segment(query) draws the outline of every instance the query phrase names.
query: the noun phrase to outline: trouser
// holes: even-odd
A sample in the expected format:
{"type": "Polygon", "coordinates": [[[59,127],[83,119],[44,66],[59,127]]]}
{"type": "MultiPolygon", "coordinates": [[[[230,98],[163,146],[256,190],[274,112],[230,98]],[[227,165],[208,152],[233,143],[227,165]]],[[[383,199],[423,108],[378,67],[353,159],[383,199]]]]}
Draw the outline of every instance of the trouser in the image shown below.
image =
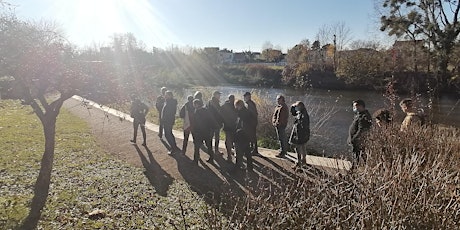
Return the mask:
{"type": "Polygon", "coordinates": [[[187,147],[189,138],[191,131],[189,130],[184,130],[183,133],[184,137],[183,142],[182,150],[185,154],[187,147]]]}
{"type": "Polygon", "coordinates": [[[250,138],[250,143],[249,141],[250,148],[252,151],[252,153],[258,153],[257,137],[256,132],[256,127],[254,127],[252,131],[252,134],[250,138]]]}
{"type": "Polygon", "coordinates": [[[194,149],[194,161],[198,161],[200,158],[200,153],[199,155],[200,149],[200,148],[203,144],[203,142],[204,142],[207,148],[207,152],[210,157],[210,159],[214,159],[214,155],[212,151],[212,140],[210,136],[209,137],[205,137],[198,135],[196,135],[192,133],[193,137],[194,149]]]}
{"type": "Polygon", "coordinates": [[[219,147],[220,135],[220,128],[218,129],[213,129],[211,132],[211,139],[213,136],[215,140],[214,141],[214,149],[217,153],[219,151],[219,147]]]}
{"type": "Polygon", "coordinates": [[[136,119],[134,119],[133,124],[134,132],[133,136],[133,140],[136,141],[137,137],[138,127],[140,126],[142,133],[143,138],[143,142],[146,143],[146,138],[145,123],[145,119],[143,122],[142,120],[140,121],[136,119]]]}
{"type": "Polygon", "coordinates": [[[228,155],[231,155],[231,151],[234,146],[234,140],[235,132],[233,131],[225,131],[224,129],[225,135],[225,142],[226,150],[228,155]]]}
{"type": "Polygon", "coordinates": [[[236,166],[241,167],[243,164],[243,156],[245,156],[247,161],[247,169],[251,169],[253,168],[252,155],[251,150],[250,152],[249,142],[244,140],[245,141],[241,141],[235,142],[236,158],[236,166]]]}
{"type": "MultiPolygon", "coordinates": [[[[164,128],[163,121],[162,123],[161,115],[159,117],[159,127],[158,136],[161,137],[163,136],[164,128]]],[[[161,111],[159,112],[161,113],[161,111]]]]}
{"type": "Polygon", "coordinates": [[[172,150],[174,150],[178,149],[175,139],[175,138],[172,132],[173,124],[163,124],[165,137],[167,141],[171,147],[172,150]]]}
{"type": "Polygon", "coordinates": [[[286,154],[287,152],[287,136],[285,131],[285,127],[276,127],[276,130],[279,142],[280,142],[280,150],[282,154],[286,154]]]}
{"type": "Polygon", "coordinates": [[[307,144],[305,143],[303,144],[295,145],[294,148],[297,154],[298,162],[296,163],[300,164],[302,163],[306,163],[306,157],[305,159],[307,152],[307,144]]]}
{"type": "Polygon", "coordinates": [[[354,158],[355,163],[360,163],[360,161],[366,162],[366,156],[364,152],[364,146],[362,144],[358,143],[354,143],[353,145],[352,143],[352,150],[354,157],[354,158]]]}

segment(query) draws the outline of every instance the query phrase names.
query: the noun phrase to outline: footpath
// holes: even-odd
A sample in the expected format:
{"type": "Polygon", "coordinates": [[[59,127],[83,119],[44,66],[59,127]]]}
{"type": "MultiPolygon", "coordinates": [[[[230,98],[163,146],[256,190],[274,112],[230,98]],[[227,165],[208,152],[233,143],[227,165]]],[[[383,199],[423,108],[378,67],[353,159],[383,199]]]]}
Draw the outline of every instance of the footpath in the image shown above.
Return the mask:
{"type": "MultiPolygon", "coordinates": [[[[244,186],[247,182],[246,175],[241,175],[232,171],[234,160],[230,163],[226,158],[226,152],[224,155],[216,154],[215,163],[211,164],[206,162],[207,154],[201,151],[201,160],[197,166],[192,163],[193,155],[193,144],[190,138],[186,153],[182,154],[169,155],[167,141],[158,137],[158,126],[149,122],[146,123],[147,139],[147,147],[141,146],[142,140],[142,134],[139,128],[137,145],[130,142],[133,134],[132,119],[129,115],[117,110],[106,107],[75,95],[64,103],[64,107],[73,114],[83,119],[88,123],[97,142],[101,149],[121,160],[138,167],[144,167],[146,176],[159,193],[166,193],[173,180],[182,180],[188,183],[198,194],[205,194],[211,192],[223,192],[229,187],[245,190],[244,186]]],[[[290,168],[296,160],[295,153],[289,153],[285,159],[275,158],[278,151],[259,147],[260,156],[253,157],[255,174],[251,176],[254,181],[266,181],[270,183],[282,179],[296,178],[296,173],[290,168]]],[[[308,155],[306,159],[309,167],[315,170],[338,171],[350,170],[351,162],[342,160],[308,155]]],[[[177,146],[181,147],[183,140],[183,132],[174,129],[173,133],[176,138],[177,146]]],[[[220,146],[221,152],[225,152],[224,141],[220,140],[220,146]]]]}

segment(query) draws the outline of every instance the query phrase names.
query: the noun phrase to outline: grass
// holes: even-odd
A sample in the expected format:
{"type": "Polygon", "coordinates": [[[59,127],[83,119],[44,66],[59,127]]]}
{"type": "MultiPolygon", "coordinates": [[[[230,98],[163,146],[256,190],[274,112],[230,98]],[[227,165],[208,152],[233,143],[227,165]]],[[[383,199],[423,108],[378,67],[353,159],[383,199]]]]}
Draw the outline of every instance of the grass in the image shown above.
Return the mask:
{"type": "MultiPolygon", "coordinates": [[[[100,228],[111,229],[167,229],[184,228],[185,225],[200,228],[206,228],[207,224],[203,219],[208,208],[203,200],[190,190],[186,183],[175,180],[169,188],[167,196],[160,196],[146,177],[142,169],[133,167],[123,162],[115,160],[98,148],[85,122],[62,110],[58,118],[57,126],[55,162],[48,200],[39,223],[38,229],[96,229],[100,228]],[[97,209],[105,210],[106,218],[94,220],[89,218],[89,213],[97,209]]],[[[43,147],[43,137],[41,125],[29,107],[25,107],[14,101],[0,101],[0,144],[1,148],[0,154],[0,229],[16,229],[29,212],[28,206],[32,197],[35,180],[38,174],[43,147]]]]}

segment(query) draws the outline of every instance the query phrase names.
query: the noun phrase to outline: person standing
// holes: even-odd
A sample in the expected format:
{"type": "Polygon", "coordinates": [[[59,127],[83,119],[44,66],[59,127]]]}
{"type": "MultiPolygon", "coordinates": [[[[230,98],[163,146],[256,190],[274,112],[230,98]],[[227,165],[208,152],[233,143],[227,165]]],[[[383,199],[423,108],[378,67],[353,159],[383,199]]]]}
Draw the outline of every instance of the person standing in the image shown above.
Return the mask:
{"type": "Polygon", "coordinates": [[[419,114],[414,107],[412,99],[408,98],[401,100],[400,105],[401,109],[406,115],[401,125],[401,126],[400,130],[404,132],[408,130],[411,127],[424,125],[424,118],[423,113],[419,112],[419,114]]]}
{"type": "Polygon", "coordinates": [[[223,130],[225,133],[225,143],[227,154],[227,160],[231,161],[232,157],[232,149],[234,146],[234,137],[236,130],[237,112],[234,104],[235,100],[235,96],[233,95],[229,95],[228,98],[221,107],[222,116],[223,122],[223,130]]]}
{"type": "Polygon", "coordinates": [[[354,155],[354,159],[356,164],[360,162],[361,158],[365,161],[365,156],[363,155],[364,151],[364,142],[366,134],[370,129],[372,124],[372,117],[368,111],[365,107],[365,102],[361,99],[353,101],[353,111],[355,114],[352,122],[349,128],[348,144],[352,147],[352,151],[354,155]]]}
{"type": "Polygon", "coordinates": [[[250,146],[252,150],[252,154],[255,156],[260,155],[258,151],[257,138],[257,133],[258,117],[258,113],[256,105],[254,101],[252,100],[250,92],[246,92],[243,96],[244,101],[246,104],[249,111],[255,118],[254,123],[250,124],[249,125],[249,132],[250,146]]]}
{"type": "Polygon", "coordinates": [[[134,127],[133,139],[129,140],[133,143],[136,143],[138,128],[140,126],[142,132],[143,140],[142,146],[146,146],[146,133],[145,128],[146,116],[149,110],[148,106],[143,103],[137,98],[135,98],[132,103],[130,111],[130,115],[133,119],[133,129],[134,127]]]}
{"type": "Polygon", "coordinates": [[[161,94],[157,97],[156,101],[156,105],[155,105],[158,112],[159,120],[159,128],[158,135],[161,139],[163,136],[164,128],[162,123],[162,119],[161,114],[162,116],[162,110],[164,106],[165,100],[165,94],[167,90],[167,88],[166,87],[162,87],[160,91],[161,91],[161,94]]]}
{"type": "Polygon", "coordinates": [[[236,158],[235,169],[242,169],[243,165],[243,156],[246,156],[247,165],[246,168],[248,172],[252,172],[253,170],[252,154],[250,146],[250,138],[248,138],[252,128],[251,124],[255,123],[255,118],[244,105],[244,102],[241,100],[235,100],[235,106],[237,113],[237,119],[235,136],[234,140],[235,144],[236,158]]]}
{"type": "Polygon", "coordinates": [[[379,109],[372,114],[372,116],[375,120],[377,127],[386,128],[392,121],[392,116],[390,110],[384,108],[380,108],[382,109],[379,109]]]}
{"type": "Polygon", "coordinates": [[[221,128],[223,123],[221,114],[220,101],[221,92],[217,91],[214,91],[211,99],[208,103],[207,107],[212,115],[212,116],[215,122],[216,121],[218,125],[211,131],[211,138],[214,137],[214,147],[215,153],[220,153],[219,149],[220,133],[221,128]]]}
{"type": "Polygon", "coordinates": [[[203,95],[201,91],[196,91],[193,96],[195,98],[193,99],[198,99],[202,101],[203,101],[203,95]]]}
{"type": "Polygon", "coordinates": [[[193,122],[192,132],[194,147],[194,155],[193,162],[197,165],[200,158],[200,148],[204,142],[207,148],[207,153],[209,154],[209,158],[206,162],[213,162],[214,158],[214,155],[212,151],[212,141],[211,132],[217,124],[213,124],[213,119],[211,114],[208,109],[203,107],[203,102],[199,99],[194,99],[193,104],[195,111],[193,117],[193,122]]]}
{"type": "Polygon", "coordinates": [[[289,140],[289,143],[294,146],[295,152],[296,150],[298,160],[296,164],[294,165],[294,169],[301,167],[306,164],[306,155],[307,153],[306,149],[306,145],[310,137],[310,119],[307,111],[303,102],[298,101],[291,106],[291,113],[295,118],[295,119],[289,140]]]}
{"type": "Polygon", "coordinates": [[[165,101],[164,106],[162,110],[161,116],[162,120],[161,119],[162,124],[163,124],[165,137],[171,148],[170,153],[171,154],[173,154],[179,152],[180,150],[177,146],[175,139],[175,138],[172,132],[173,126],[175,122],[175,117],[177,109],[177,100],[173,98],[173,94],[172,91],[166,91],[165,94],[165,101]]]}
{"type": "Polygon", "coordinates": [[[187,102],[183,105],[179,113],[180,117],[183,118],[183,131],[184,137],[183,142],[182,151],[185,155],[187,149],[188,141],[192,128],[192,123],[194,110],[193,103],[193,97],[194,96],[190,95],[187,98],[187,102]]]}
{"type": "Polygon", "coordinates": [[[287,145],[286,128],[288,121],[289,112],[283,95],[278,95],[276,99],[277,101],[277,106],[274,113],[272,117],[272,125],[275,127],[278,138],[280,145],[280,153],[276,155],[276,157],[283,158],[287,153],[287,145]]]}

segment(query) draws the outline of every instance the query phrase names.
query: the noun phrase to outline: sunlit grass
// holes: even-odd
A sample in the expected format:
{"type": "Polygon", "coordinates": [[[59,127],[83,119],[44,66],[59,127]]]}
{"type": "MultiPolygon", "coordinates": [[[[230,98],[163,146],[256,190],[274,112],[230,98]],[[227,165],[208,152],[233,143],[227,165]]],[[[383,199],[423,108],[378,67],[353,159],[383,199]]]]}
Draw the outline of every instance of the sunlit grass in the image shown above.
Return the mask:
{"type": "MultiPolygon", "coordinates": [[[[49,195],[39,223],[39,229],[92,229],[104,227],[110,229],[123,229],[146,228],[173,229],[186,223],[192,226],[205,226],[205,222],[200,219],[201,212],[207,210],[206,205],[196,193],[192,192],[186,183],[174,180],[167,191],[167,196],[160,196],[146,177],[143,170],[114,159],[97,146],[85,121],[73,116],[67,111],[63,109],[58,117],[56,137],[55,159],[49,195]],[[108,214],[105,218],[98,220],[92,220],[88,218],[88,213],[96,209],[102,209],[108,214]],[[186,214],[182,214],[181,206],[186,210],[186,214]],[[177,200],[183,201],[180,205],[177,200]]],[[[0,101],[0,147],[0,222],[0,229],[15,229],[27,215],[29,210],[29,206],[33,193],[33,187],[38,174],[43,147],[43,136],[40,122],[27,106],[23,106],[14,101],[0,101]]]]}

